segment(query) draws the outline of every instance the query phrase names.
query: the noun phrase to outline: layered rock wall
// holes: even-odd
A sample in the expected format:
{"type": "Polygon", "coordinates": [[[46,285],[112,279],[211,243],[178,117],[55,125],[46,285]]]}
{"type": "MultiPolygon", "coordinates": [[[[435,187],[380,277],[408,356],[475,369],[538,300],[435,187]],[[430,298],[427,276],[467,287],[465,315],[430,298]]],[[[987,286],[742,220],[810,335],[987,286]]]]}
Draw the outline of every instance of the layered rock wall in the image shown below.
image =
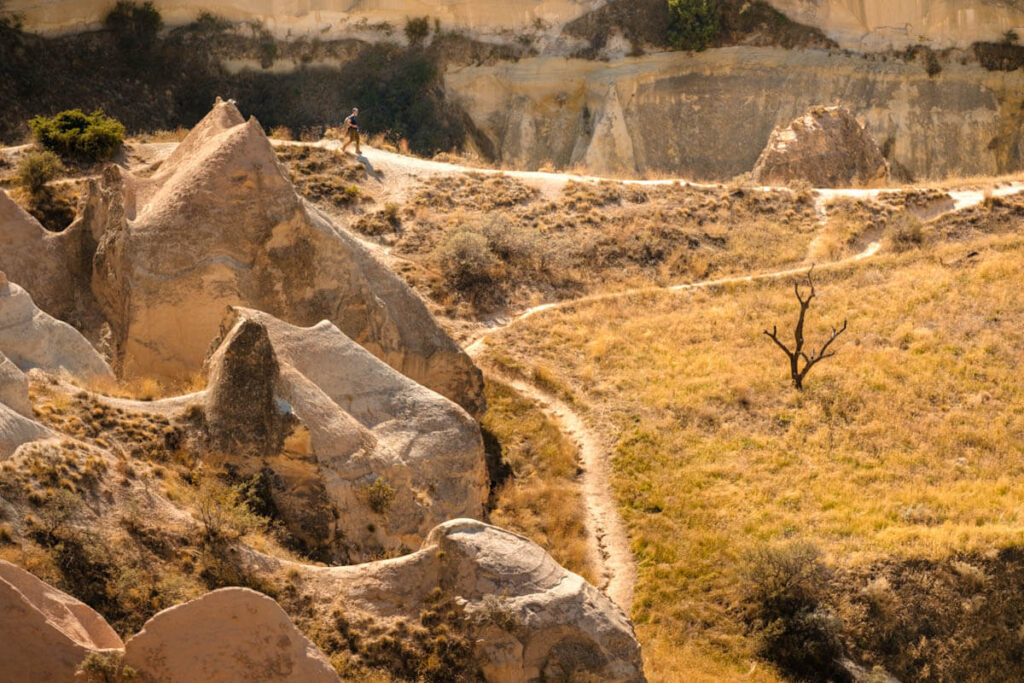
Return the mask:
{"type": "Polygon", "coordinates": [[[1024,28],[1024,3],[1013,0],[771,0],[771,4],[794,20],[819,28],[844,48],[862,50],[897,48],[918,44],[927,44],[933,47],[965,47],[976,41],[997,41],[1007,30],[1024,28]]]}
{"type": "Polygon", "coordinates": [[[827,52],[740,47],[698,53],[660,53],[608,63],[558,58],[534,58],[516,62],[451,69],[445,78],[449,96],[462,106],[491,140],[507,165],[533,169],[548,163],[560,168],[585,167],[588,172],[633,174],[650,172],[709,179],[726,179],[750,171],[773,131],[817,104],[842,104],[849,108],[889,157],[917,178],[1010,172],[1024,166],[1022,135],[1024,76],[1022,72],[988,72],[973,64],[947,63],[937,75],[929,76],[920,62],[827,52]]]}
{"type": "MultiPolygon", "coordinates": [[[[559,26],[604,4],[604,0],[473,0],[466,2],[441,2],[433,0],[154,0],[154,4],[169,25],[182,24],[194,21],[200,12],[209,12],[233,21],[258,21],[279,36],[313,33],[323,36],[337,35],[360,25],[387,22],[401,28],[409,17],[427,16],[441,21],[445,28],[473,29],[484,32],[496,32],[504,28],[540,25],[559,26]]],[[[47,33],[73,32],[98,27],[114,3],[106,0],[6,0],[5,9],[21,13],[27,29],[47,33]]]]}

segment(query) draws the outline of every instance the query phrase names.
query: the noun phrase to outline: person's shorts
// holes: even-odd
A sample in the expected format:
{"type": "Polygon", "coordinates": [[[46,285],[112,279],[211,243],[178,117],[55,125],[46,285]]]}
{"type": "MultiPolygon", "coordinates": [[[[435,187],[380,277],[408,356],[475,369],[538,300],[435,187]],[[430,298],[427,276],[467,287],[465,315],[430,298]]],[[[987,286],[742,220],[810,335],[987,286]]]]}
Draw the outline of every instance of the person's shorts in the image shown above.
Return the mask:
{"type": "Polygon", "coordinates": [[[359,132],[358,129],[348,129],[348,139],[350,142],[354,142],[358,143],[360,140],[359,132]]]}

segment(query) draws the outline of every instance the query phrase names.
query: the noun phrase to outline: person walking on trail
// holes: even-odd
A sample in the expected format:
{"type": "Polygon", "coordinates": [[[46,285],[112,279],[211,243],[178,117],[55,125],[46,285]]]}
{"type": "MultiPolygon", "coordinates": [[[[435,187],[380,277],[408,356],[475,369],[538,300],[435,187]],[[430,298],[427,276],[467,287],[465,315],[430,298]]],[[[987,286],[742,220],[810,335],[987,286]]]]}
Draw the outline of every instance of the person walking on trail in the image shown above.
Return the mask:
{"type": "Polygon", "coordinates": [[[347,148],[351,143],[355,142],[355,150],[357,155],[361,154],[359,129],[358,124],[358,108],[353,108],[352,113],[344,120],[344,130],[347,134],[347,139],[342,148],[342,152],[347,152],[347,148]]]}

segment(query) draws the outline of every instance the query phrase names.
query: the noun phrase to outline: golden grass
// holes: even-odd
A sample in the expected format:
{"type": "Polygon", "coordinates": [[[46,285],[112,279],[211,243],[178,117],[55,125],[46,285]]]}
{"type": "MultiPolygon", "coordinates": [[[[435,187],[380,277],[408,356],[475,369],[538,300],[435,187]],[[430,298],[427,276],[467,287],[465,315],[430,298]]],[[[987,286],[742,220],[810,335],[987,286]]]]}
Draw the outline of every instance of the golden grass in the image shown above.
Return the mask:
{"type": "MultiPolygon", "coordinates": [[[[600,301],[530,318],[492,341],[491,358],[513,357],[522,366],[553,367],[616,438],[613,483],[640,571],[633,613],[652,680],[718,680],[745,677],[755,665],[752,642],[742,623],[742,570],[752,548],[789,537],[818,543],[833,564],[858,564],[882,557],[943,557],[954,551],[980,551],[1024,541],[1024,411],[1024,384],[1020,380],[1023,302],[1014,284],[1024,280],[1024,239],[1012,234],[878,257],[870,263],[819,275],[818,296],[808,317],[808,343],[819,344],[828,327],[848,317],[850,329],[836,344],[838,355],[812,370],[801,393],[789,387],[786,360],[761,332],[768,325],[790,333],[796,310],[790,282],[772,281],[697,291],[600,301]]],[[[763,663],[757,663],[753,678],[772,676],[763,663]]]]}
{"type": "Polygon", "coordinates": [[[535,405],[502,382],[488,378],[486,385],[488,408],[482,422],[483,427],[495,437],[500,445],[503,460],[510,466],[512,474],[495,492],[492,500],[491,523],[524,535],[548,550],[560,564],[590,580],[594,579],[595,573],[588,556],[583,501],[577,474],[579,457],[577,449],[535,405]]]}

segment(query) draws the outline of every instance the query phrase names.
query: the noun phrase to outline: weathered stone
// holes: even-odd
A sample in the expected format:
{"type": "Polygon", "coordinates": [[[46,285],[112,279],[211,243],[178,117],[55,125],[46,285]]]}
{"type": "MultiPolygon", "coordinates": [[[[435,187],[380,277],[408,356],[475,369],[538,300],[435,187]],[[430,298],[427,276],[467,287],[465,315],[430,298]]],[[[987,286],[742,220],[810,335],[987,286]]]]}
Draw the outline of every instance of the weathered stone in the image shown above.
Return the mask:
{"type": "Polygon", "coordinates": [[[888,165],[874,141],[849,111],[841,106],[815,107],[789,124],[774,131],[752,171],[753,181],[767,185],[785,185],[797,182],[807,182],[816,187],[845,187],[884,184],[888,179],[888,165]]]}
{"type": "Polygon", "coordinates": [[[16,412],[29,418],[34,417],[29,397],[28,377],[0,351],[0,403],[4,404],[16,412]]]}
{"type": "Polygon", "coordinates": [[[284,424],[275,447],[263,450],[264,458],[238,458],[238,449],[229,449],[246,476],[265,471],[276,506],[292,531],[319,557],[335,561],[366,560],[382,552],[404,552],[419,545],[433,526],[453,517],[482,515],[488,488],[481,434],[475,421],[456,404],[396,372],[325,320],[312,328],[295,327],[257,310],[232,308],[223,324],[222,340],[210,358],[211,372],[207,401],[211,433],[251,434],[255,423],[261,433],[273,431],[276,420],[284,424]],[[221,421],[218,402],[230,407],[248,392],[253,394],[249,407],[237,409],[239,426],[233,429],[234,420],[221,421]],[[240,369],[234,382],[226,382],[228,360],[240,369]],[[248,387],[254,382],[258,387],[240,391],[224,387],[248,387]],[[240,353],[242,348],[260,351],[240,353]],[[242,360],[254,356],[261,360],[242,360]]]}
{"type": "Polygon", "coordinates": [[[1024,112],[1021,108],[1024,71],[989,73],[976,64],[943,63],[941,72],[930,77],[922,63],[833,51],[737,47],[695,53],[663,52],[605,62],[546,56],[449,70],[445,77],[446,94],[469,114],[504,162],[518,168],[536,169],[548,164],[560,169],[593,163],[590,173],[639,174],[654,172],[685,178],[726,180],[750,171],[772,132],[820,103],[840,102],[854,110],[887,153],[887,158],[907,168],[913,178],[1008,173],[1024,168],[1024,112]],[[619,106],[625,125],[616,124],[619,106]]]}
{"type": "Polygon", "coordinates": [[[83,310],[92,310],[94,304],[89,287],[91,260],[87,236],[81,225],[73,225],[61,233],[50,233],[9,197],[5,191],[0,190],[0,270],[5,271],[7,279],[18,283],[29,292],[38,306],[52,316],[62,319],[80,317],[83,310]]]}
{"type": "Polygon", "coordinates": [[[125,647],[125,664],[151,680],[184,683],[278,682],[315,683],[338,681],[338,676],[322,653],[296,629],[282,609],[271,599],[253,590],[242,588],[223,588],[192,601],[164,610],[150,619],[139,633],[129,639],[125,647]]]}
{"type": "Polygon", "coordinates": [[[0,559],[0,675],[3,681],[72,681],[80,664],[90,652],[118,650],[124,647],[122,641],[101,616],[82,602],[48,585],[22,569],[0,559]]]}
{"type": "Polygon", "coordinates": [[[64,371],[82,379],[100,377],[113,378],[113,374],[105,361],[81,334],[69,325],[53,318],[36,307],[30,295],[13,281],[0,284],[0,351],[23,371],[38,368],[54,372],[64,371]]]}
{"type": "Polygon", "coordinates": [[[468,618],[464,628],[476,644],[476,660],[487,681],[507,683],[543,680],[589,680],[633,682],[644,681],[640,649],[629,619],[610,599],[577,575],[561,567],[542,548],[522,537],[475,520],[455,519],[434,528],[418,552],[397,559],[352,566],[326,568],[295,564],[251,555],[250,560],[263,571],[282,570],[299,572],[303,589],[311,592],[317,605],[329,614],[336,609],[355,622],[364,616],[384,622],[402,618],[417,620],[426,603],[439,597],[461,604],[468,618]]]}
{"type": "Polygon", "coordinates": [[[312,325],[326,318],[390,366],[479,414],[483,406],[481,374],[403,281],[377,261],[355,240],[299,198],[257,121],[244,122],[234,104],[219,102],[150,178],[137,178],[125,171],[109,169],[95,191],[111,209],[96,212],[90,231],[98,241],[94,262],[93,289],[111,325],[124,374],[183,379],[197,371],[227,305],[247,304],[299,325],[312,325]]]}
{"type": "Polygon", "coordinates": [[[278,363],[264,326],[254,321],[242,320],[232,329],[210,359],[206,414],[212,444],[215,449],[227,451],[254,451],[261,454],[272,454],[280,451],[284,437],[282,420],[274,396],[274,387],[278,377],[278,363]]]}

